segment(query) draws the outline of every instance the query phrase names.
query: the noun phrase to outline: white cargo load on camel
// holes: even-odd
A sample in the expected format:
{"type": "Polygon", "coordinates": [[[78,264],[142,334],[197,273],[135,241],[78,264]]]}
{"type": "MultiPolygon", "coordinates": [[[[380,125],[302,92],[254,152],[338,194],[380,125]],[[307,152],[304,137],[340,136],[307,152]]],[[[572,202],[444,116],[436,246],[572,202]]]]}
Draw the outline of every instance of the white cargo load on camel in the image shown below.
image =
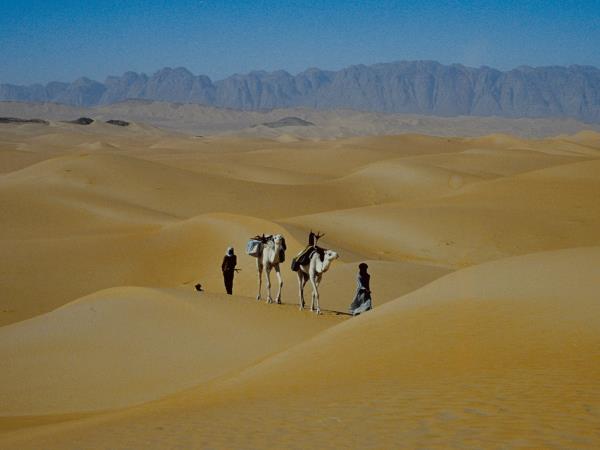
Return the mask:
{"type": "Polygon", "coordinates": [[[247,254],[254,257],[258,257],[260,255],[262,243],[260,240],[252,239],[250,239],[247,244],[246,251],[247,254]]]}

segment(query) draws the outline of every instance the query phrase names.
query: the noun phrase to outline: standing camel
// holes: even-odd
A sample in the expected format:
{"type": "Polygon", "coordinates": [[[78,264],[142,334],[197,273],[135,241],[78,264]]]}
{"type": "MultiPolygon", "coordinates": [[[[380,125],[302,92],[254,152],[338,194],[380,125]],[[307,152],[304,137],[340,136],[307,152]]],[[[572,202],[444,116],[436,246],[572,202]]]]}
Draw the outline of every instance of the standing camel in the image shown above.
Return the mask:
{"type": "Polygon", "coordinates": [[[300,310],[304,309],[304,288],[307,282],[310,280],[312,287],[312,300],[310,310],[320,314],[319,295],[318,288],[324,273],[328,271],[332,262],[340,256],[334,251],[325,249],[322,261],[318,251],[314,251],[309,259],[308,263],[299,266],[297,273],[299,285],[300,305],[300,310]]]}
{"type": "Polygon", "coordinates": [[[276,299],[277,304],[281,304],[281,293],[283,282],[280,271],[281,256],[286,249],[285,240],[282,235],[279,234],[262,238],[262,243],[260,251],[257,257],[258,283],[258,289],[257,300],[261,300],[262,278],[263,269],[266,275],[266,283],[268,296],[267,303],[272,303],[270,273],[273,268],[275,270],[278,281],[278,291],[276,299]]]}

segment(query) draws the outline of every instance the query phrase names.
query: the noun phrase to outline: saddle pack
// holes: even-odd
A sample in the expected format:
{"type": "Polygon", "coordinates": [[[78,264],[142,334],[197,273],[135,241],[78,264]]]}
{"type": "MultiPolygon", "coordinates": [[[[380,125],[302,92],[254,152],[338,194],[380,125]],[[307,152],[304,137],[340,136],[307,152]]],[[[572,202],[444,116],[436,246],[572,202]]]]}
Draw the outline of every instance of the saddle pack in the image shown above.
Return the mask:
{"type": "Polygon", "coordinates": [[[300,266],[308,264],[314,253],[318,253],[321,261],[323,261],[326,250],[320,247],[315,247],[309,246],[294,258],[292,260],[291,269],[296,272],[299,270],[300,266]]]}
{"type": "Polygon", "coordinates": [[[260,240],[252,239],[250,239],[247,244],[246,249],[246,253],[251,256],[256,257],[258,257],[261,251],[262,243],[260,240]]]}
{"type": "MultiPolygon", "coordinates": [[[[256,236],[248,241],[246,248],[246,253],[250,256],[255,257],[259,257],[262,251],[263,247],[269,240],[273,240],[273,235],[263,236],[256,236]]],[[[287,248],[286,243],[284,238],[282,238],[282,245],[279,254],[279,262],[281,263],[285,261],[285,251],[287,248]]]]}

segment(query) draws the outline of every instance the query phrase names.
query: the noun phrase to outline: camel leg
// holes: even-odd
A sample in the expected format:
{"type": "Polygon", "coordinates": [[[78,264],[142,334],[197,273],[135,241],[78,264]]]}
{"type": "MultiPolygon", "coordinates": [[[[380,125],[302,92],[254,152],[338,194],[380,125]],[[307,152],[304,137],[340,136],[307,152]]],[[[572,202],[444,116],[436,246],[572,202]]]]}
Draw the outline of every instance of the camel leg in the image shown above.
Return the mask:
{"type": "Polygon", "coordinates": [[[267,299],[267,303],[272,303],[273,301],[271,293],[271,283],[270,276],[271,268],[272,267],[268,266],[265,269],[266,280],[267,292],[268,294],[267,299]]]}
{"type": "Polygon", "coordinates": [[[319,292],[318,290],[321,279],[318,275],[315,279],[314,283],[315,289],[315,293],[316,313],[319,314],[321,313],[320,306],[320,301],[319,292]]]}
{"type": "Polygon", "coordinates": [[[310,275],[310,280],[312,288],[312,295],[311,306],[310,310],[313,311],[315,310],[315,306],[318,305],[318,286],[316,281],[316,277],[314,275],[310,275]]]}
{"type": "Polygon", "coordinates": [[[258,259],[257,260],[258,282],[258,293],[256,299],[259,300],[261,299],[262,281],[262,272],[263,268],[262,265],[258,259]]]}
{"type": "Polygon", "coordinates": [[[276,275],[278,280],[278,291],[276,299],[276,303],[280,304],[282,303],[281,299],[281,295],[283,283],[282,277],[280,272],[280,268],[279,265],[276,265],[275,268],[276,275]]]}
{"type": "Polygon", "coordinates": [[[300,270],[298,270],[297,275],[298,279],[299,291],[299,298],[300,302],[299,307],[300,310],[303,310],[305,304],[304,297],[304,288],[307,281],[307,278],[304,273],[300,270]]]}

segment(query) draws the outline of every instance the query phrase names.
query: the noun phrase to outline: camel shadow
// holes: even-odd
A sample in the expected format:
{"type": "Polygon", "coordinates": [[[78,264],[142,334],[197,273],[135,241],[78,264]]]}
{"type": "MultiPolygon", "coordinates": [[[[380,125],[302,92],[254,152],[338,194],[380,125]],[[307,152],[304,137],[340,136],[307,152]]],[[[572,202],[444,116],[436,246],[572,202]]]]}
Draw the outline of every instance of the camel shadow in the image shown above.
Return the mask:
{"type": "Polygon", "coordinates": [[[323,314],[327,314],[339,316],[339,315],[350,316],[352,317],[352,314],[348,312],[339,311],[335,310],[321,309],[321,313],[323,314]]]}
{"type": "MultiPolygon", "coordinates": [[[[326,309],[321,309],[321,315],[327,315],[344,316],[348,316],[352,317],[352,313],[342,311],[326,309]]],[[[287,303],[287,304],[282,302],[279,306],[290,306],[297,307],[298,305],[294,303],[287,303]]],[[[305,306],[304,310],[310,312],[310,308],[306,307],[305,306]]]]}

